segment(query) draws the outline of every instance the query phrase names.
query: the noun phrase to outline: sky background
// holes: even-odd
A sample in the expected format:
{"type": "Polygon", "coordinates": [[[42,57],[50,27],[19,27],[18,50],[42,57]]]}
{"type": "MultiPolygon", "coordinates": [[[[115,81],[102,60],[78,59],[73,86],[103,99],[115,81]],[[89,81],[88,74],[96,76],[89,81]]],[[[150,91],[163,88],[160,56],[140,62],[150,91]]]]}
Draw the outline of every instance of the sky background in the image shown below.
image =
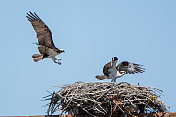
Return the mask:
{"type": "MultiPolygon", "coordinates": [[[[97,75],[103,75],[102,70],[104,65],[111,60],[112,57],[117,56],[119,59],[118,63],[123,61],[127,61],[144,65],[147,71],[142,74],[132,75],[124,75],[121,79],[117,79],[117,82],[127,82],[133,84],[139,83],[143,86],[151,86],[164,90],[164,95],[160,99],[170,106],[170,112],[176,112],[176,92],[175,94],[176,73],[175,69],[176,63],[176,1],[174,0],[44,0],[2,0],[0,3],[0,33],[0,48],[1,52],[0,63],[0,115],[27,115],[45,115],[48,107],[41,107],[48,103],[48,102],[41,101],[44,96],[48,95],[47,90],[51,92],[60,90],[56,86],[71,84],[77,81],[90,82],[94,82],[99,81],[94,77],[97,75]],[[33,61],[31,56],[38,53],[37,46],[32,43],[37,42],[36,35],[30,23],[25,16],[28,11],[36,12],[41,19],[48,25],[52,32],[54,42],[56,47],[65,49],[65,53],[58,56],[62,58],[62,65],[55,64],[51,59],[45,59],[36,63],[33,61]]],[[[108,82],[111,80],[103,80],[108,82]]]]}

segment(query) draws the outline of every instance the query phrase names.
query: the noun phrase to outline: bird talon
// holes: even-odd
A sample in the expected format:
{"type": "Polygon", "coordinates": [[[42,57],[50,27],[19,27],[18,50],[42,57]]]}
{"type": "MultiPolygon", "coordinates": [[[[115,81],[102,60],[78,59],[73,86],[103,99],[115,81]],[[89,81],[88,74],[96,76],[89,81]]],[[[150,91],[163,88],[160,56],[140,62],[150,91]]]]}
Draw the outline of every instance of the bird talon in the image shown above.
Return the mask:
{"type": "Polygon", "coordinates": [[[62,64],[60,62],[56,62],[60,65],[62,64]]]}

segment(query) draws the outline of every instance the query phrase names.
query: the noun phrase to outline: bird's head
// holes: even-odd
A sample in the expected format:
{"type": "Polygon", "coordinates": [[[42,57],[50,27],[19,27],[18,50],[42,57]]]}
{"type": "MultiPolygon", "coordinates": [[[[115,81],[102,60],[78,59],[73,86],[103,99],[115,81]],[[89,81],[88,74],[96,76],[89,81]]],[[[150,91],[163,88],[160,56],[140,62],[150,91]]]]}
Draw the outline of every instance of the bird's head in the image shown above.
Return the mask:
{"type": "Polygon", "coordinates": [[[64,49],[58,49],[57,52],[59,54],[65,52],[64,49]]]}
{"type": "Polygon", "coordinates": [[[115,63],[115,65],[118,60],[118,58],[117,57],[113,57],[112,59],[112,63],[115,63]]]}

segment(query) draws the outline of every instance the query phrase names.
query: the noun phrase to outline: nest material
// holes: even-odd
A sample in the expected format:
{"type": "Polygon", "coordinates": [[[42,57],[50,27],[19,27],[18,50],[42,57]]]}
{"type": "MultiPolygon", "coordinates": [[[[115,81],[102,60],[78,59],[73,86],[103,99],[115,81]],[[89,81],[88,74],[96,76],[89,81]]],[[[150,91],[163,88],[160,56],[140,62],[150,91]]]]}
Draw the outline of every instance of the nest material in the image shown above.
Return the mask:
{"type": "MultiPolygon", "coordinates": [[[[66,113],[74,115],[81,114],[88,114],[94,116],[94,114],[98,114],[111,115],[114,113],[130,114],[131,115],[134,113],[140,113],[147,112],[145,113],[158,112],[166,112],[168,107],[168,106],[158,99],[162,94],[162,91],[158,89],[150,87],[145,87],[137,85],[132,85],[128,83],[124,82],[119,83],[101,82],[93,82],[85,83],[81,82],[77,82],[71,85],[67,85],[63,86],[56,94],[55,92],[51,94],[51,98],[45,99],[52,101],[48,104],[49,106],[47,114],[52,114],[56,111],[61,111],[61,116],[64,112],[66,113]]],[[[48,97],[47,95],[45,98],[48,97]]]]}

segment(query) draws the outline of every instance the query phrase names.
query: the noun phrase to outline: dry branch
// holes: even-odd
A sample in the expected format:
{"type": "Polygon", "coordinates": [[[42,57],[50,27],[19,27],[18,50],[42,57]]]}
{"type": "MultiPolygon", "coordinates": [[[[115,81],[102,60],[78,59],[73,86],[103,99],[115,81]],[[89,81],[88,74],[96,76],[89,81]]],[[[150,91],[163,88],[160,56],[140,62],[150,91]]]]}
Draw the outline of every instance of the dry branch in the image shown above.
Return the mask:
{"type": "Polygon", "coordinates": [[[77,82],[71,85],[67,85],[63,86],[56,94],[55,92],[49,95],[51,97],[45,100],[50,100],[50,102],[47,114],[52,114],[56,111],[61,111],[61,114],[65,112],[66,113],[74,115],[81,114],[88,114],[94,116],[94,114],[105,114],[110,116],[113,113],[117,113],[128,114],[133,115],[133,113],[140,113],[147,112],[145,113],[158,112],[166,112],[168,107],[168,106],[158,99],[162,94],[162,91],[156,88],[139,86],[140,85],[132,85],[126,82],[117,83],[105,82],[91,82],[85,83],[81,82],[77,82]]]}

